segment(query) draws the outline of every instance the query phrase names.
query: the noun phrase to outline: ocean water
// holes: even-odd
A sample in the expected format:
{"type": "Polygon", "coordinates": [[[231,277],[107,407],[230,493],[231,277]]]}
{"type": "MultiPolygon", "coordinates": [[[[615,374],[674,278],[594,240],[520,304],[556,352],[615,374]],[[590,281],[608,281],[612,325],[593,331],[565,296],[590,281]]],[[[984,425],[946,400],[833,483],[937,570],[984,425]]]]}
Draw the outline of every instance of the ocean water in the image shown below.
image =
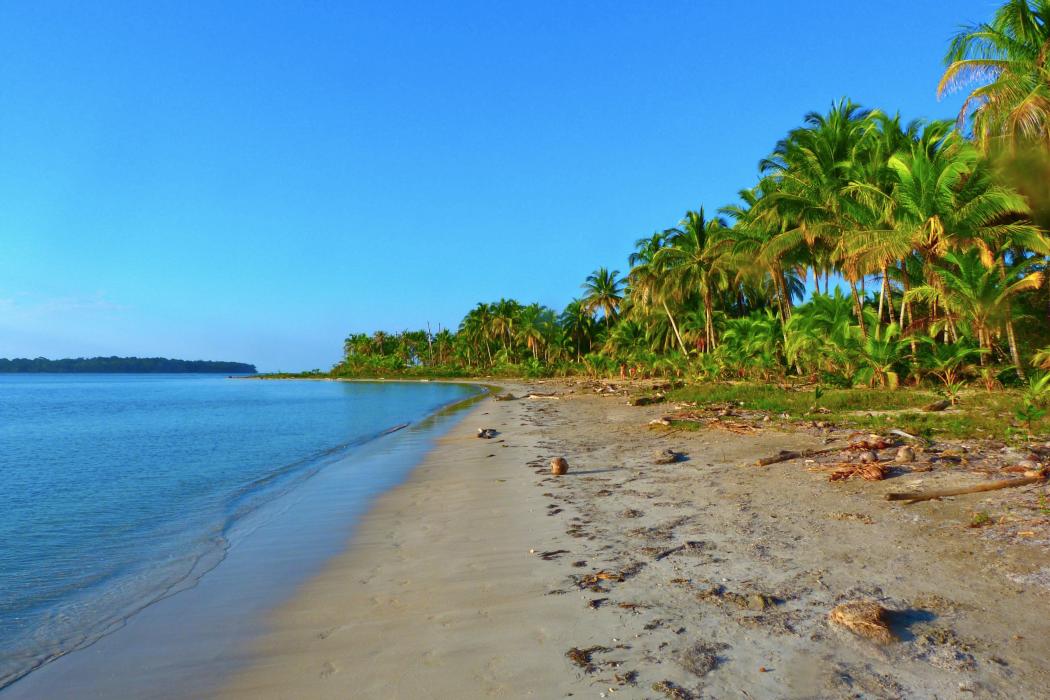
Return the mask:
{"type": "MultiPolygon", "coordinates": [[[[91,644],[152,604],[194,586],[225,558],[238,525],[275,503],[285,502],[333,463],[352,471],[354,455],[378,441],[393,439],[389,432],[477,392],[474,387],[436,383],[347,383],[300,381],[246,381],[211,375],[0,375],[0,688],[54,658],[91,644]]],[[[387,469],[367,478],[390,479],[387,469]]]]}

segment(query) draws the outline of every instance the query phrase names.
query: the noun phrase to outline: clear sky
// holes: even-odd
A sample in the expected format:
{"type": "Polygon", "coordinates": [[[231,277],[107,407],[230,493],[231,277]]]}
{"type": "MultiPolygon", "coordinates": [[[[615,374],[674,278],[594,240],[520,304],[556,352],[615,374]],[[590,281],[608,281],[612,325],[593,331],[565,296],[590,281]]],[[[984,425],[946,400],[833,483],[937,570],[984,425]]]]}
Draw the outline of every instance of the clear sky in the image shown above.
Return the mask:
{"type": "Polygon", "coordinates": [[[563,308],[588,273],[600,265],[623,269],[634,239],[675,224],[687,208],[722,206],[755,181],[756,164],[807,111],[826,109],[839,96],[912,117],[954,117],[960,100],[936,101],[935,90],[949,36],[962,24],[989,18],[997,3],[984,0],[888,0],[884,2],[559,2],[26,2],[0,3],[0,356],[155,355],[254,362],[263,370],[326,368],[337,360],[348,332],[455,325],[471,305],[505,296],[563,308]]]}

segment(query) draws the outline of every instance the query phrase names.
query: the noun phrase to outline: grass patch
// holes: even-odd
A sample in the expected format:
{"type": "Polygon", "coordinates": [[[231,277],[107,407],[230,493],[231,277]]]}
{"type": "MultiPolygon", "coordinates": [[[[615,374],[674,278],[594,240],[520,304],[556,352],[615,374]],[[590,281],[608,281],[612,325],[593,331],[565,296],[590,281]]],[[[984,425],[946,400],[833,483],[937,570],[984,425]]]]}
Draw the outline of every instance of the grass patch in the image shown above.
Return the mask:
{"type": "MultiPolygon", "coordinates": [[[[1014,411],[1021,402],[1021,393],[1011,390],[988,392],[974,388],[963,392],[958,406],[946,412],[923,412],[922,407],[941,398],[936,392],[928,389],[825,389],[818,400],[812,388],[798,389],[789,386],[740,382],[728,383],[695,384],[670,392],[669,400],[681,402],[696,402],[700,407],[731,403],[745,410],[766,412],[774,419],[786,412],[791,418],[828,421],[839,426],[878,433],[894,428],[925,437],[970,438],[1012,440],[1026,438],[1029,431],[1015,418],[1014,411]],[[815,411],[815,406],[826,409],[827,413],[815,411]]],[[[1033,433],[1040,434],[1046,430],[1046,422],[1041,420],[1033,422],[1033,433]]]]}

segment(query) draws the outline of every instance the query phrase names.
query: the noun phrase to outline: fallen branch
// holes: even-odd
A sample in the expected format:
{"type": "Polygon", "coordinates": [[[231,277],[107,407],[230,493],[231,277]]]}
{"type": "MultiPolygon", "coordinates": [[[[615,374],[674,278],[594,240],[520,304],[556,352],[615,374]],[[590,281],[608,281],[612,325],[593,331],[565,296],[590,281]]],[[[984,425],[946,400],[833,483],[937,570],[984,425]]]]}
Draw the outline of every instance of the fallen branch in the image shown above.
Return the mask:
{"type": "Polygon", "coordinates": [[[765,466],[795,459],[806,458],[843,450],[843,446],[836,446],[823,449],[815,450],[792,451],[782,450],[775,455],[771,457],[762,458],[756,461],[756,466],[765,466]]]}
{"type": "Polygon", "coordinates": [[[895,501],[904,501],[908,505],[918,502],[953,496],[984,492],[1045,482],[1047,478],[1045,475],[1026,477],[1026,478],[1002,480],[973,486],[953,489],[947,489],[916,493],[889,493],[885,495],[886,500],[895,501]]]}

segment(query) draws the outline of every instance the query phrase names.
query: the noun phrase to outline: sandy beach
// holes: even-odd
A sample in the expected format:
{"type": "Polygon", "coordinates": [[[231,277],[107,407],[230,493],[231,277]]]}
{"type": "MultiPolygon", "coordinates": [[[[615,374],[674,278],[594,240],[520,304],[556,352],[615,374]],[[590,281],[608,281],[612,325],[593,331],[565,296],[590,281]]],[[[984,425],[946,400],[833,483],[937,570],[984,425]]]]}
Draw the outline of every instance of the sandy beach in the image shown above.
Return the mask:
{"type": "Polygon", "coordinates": [[[1050,678],[1044,643],[1050,630],[1046,527],[1019,539],[990,538],[964,526],[971,513],[1042,486],[904,506],[882,500],[886,491],[952,481],[938,473],[876,481],[833,482],[796,461],[758,468],[753,460],[781,449],[821,448],[830,438],[765,428],[742,435],[723,430],[654,432],[647,424],[667,406],[630,407],[622,395],[597,396],[585,383],[505,384],[518,397],[532,390],[556,396],[498,402],[487,398],[447,435],[405,483],[379,498],[347,549],[275,612],[246,664],[219,695],[225,698],[452,698],[516,697],[745,698],[1044,697],[1050,678]],[[828,622],[829,611],[841,602],[872,599],[891,612],[892,643],[878,644],[828,622]],[[688,454],[685,461],[655,465],[653,453],[666,447],[688,454]],[[572,471],[565,477],[550,477],[548,460],[566,456],[572,471]],[[479,426],[500,431],[492,441],[475,437],[479,426]]]}

